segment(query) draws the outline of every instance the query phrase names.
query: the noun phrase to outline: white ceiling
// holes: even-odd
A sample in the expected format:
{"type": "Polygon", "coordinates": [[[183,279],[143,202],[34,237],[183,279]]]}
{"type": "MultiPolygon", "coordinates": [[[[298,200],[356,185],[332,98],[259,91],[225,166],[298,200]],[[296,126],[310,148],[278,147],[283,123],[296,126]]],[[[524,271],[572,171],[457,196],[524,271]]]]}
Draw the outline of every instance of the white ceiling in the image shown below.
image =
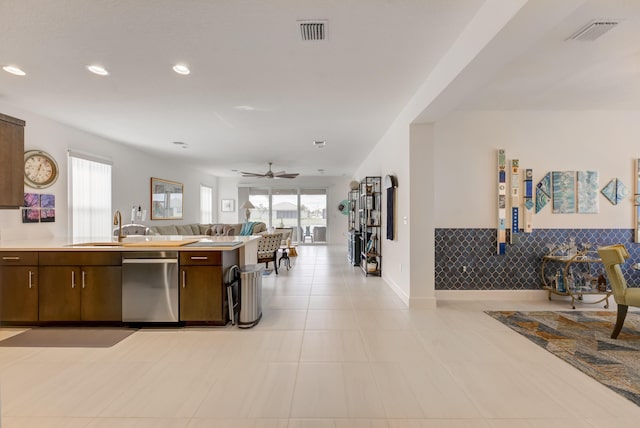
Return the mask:
{"type": "MultiPolygon", "coordinates": [[[[481,7],[484,0],[118,0],[0,0],[0,65],[15,64],[28,73],[23,78],[0,72],[0,99],[67,124],[165,157],[179,157],[215,175],[234,176],[232,169],[265,172],[270,160],[274,169],[300,173],[350,176],[481,7]],[[301,42],[297,19],[323,19],[329,21],[327,42],[301,42]],[[112,73],[106,78],[87,73],[86,64],[100,63],[112,73]],[[182,77],[170,69],[177,62],[188,64],[193,73],[182,77]],[[326,149],[313,148],[313,140],[326,140],[326,149]],[[173,141],[187,142],[189,149],[178,148],[173,141]],[[251,106],[253,110],[241,110],[237,106],[251,106]]],[[[487,78],[459,75],[466,85],[456,82],[441,94],[441,99],[463,86],[464,94],[456,93],[457,109],[639,109],[640,0],[553,0],[565,2],[566,9],[548,7],[548,16],[523,8],[520,19],[535,22],[558,20],[558,25],[526,31],[527,45],[517,46],[487,78]],[[569,35],[593,18],[620,18],[622,23],[595,42],[564,42],[569,35]]],[[[519,31],[506,25],[503,36],[519,31]]]]}
{"type": "MultiPolygon", "coordinates": [[[[508,63],[494,74],[491,79],[469,93],[459,109],[499,110],[640,110],[640,0],[590,0],[576,2],[577,6],[547,31],[540,32],[530,38],[532,44],[523,46],[519,54],[513,56],[508,63]],[[619,21],[617,25],[594,41],[566,40],[592,20],[619,21]]],[[[542,22],[556,17],[552,8],[546,16],[530,17],[542,22]]]]}

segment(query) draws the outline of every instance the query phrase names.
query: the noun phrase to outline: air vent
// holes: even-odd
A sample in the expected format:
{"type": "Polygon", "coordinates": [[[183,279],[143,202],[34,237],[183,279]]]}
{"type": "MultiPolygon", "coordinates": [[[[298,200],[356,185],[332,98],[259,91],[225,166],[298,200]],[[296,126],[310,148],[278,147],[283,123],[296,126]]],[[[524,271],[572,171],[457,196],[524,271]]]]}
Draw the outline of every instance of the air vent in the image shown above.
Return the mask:
{"type": "Polygon", "coordinates": [[[303,41],[323,41],[327,39],[327,21],[298,21],[300,29],[300,34],[303,41]]]}
{"type": "Polygon", "coordinates": [[[588,24],[577,31],[566,40],[594,41],[608,31],[615,27],[619,22],[611,20],[600,20],[596,21],[593,21],[588,24]]]}

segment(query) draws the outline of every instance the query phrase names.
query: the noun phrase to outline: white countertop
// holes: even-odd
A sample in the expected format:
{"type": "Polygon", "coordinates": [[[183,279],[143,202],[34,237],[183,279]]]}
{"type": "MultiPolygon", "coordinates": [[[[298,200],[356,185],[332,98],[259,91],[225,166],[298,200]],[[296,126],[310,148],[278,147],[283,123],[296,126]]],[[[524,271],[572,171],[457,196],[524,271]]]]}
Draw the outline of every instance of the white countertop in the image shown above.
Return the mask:
{"type": "Polygon", "coordinates": [[[231,250],[243,247],[249,242],[257,240],[260,236],[219,236],[197,235],[163,235],[161,236],[128,236],[119,243],[115,237],[102,237],[74,239],[70,238],[51,238],[27,240],[6,240],[0,241],[0,250],[7,251],[142,251],[165,251],[169,250],[178,251],[222,251],[231,250]]]}

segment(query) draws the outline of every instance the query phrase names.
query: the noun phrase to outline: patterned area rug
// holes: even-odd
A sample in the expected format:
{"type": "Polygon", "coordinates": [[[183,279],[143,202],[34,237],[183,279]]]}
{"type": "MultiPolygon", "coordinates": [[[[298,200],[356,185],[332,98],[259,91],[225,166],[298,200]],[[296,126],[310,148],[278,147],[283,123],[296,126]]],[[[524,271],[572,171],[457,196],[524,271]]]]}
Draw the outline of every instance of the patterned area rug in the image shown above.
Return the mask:
{"type": "Polygon", "coordinates": [[[616,312],[596,311],[592,312],[570,311],[553,312],[549,311],[530,312],[508,311],[485,311],[486,313],[537,344],[636,404],[640,406],[640,313],[629,312],[622,330],[617,339],[610,339],[616,317],[616,312]]]}

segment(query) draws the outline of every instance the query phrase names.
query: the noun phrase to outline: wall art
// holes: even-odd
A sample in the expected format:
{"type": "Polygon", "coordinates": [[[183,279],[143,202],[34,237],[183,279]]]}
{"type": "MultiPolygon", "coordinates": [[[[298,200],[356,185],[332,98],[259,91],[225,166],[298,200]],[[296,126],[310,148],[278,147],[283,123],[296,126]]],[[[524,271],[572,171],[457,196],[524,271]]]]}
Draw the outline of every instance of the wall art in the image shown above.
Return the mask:
{"type": "Polygon", "coordinates": [[[497,242],[497,254],[502,255],[506,254],[506,163],[505,150],[501,148],[498,152],[498,180],[497,184],[498,194],[497,208],[498,213],[497,242]]]}
{"type": "Polygon", "coordinates": [[[629,195],[629,189],[625,186],[623,182],[616,178],[614,178],[600,191],[605,197],[608,200],[614,205],[616,205],[629,195]]]}
{"type": "Polygon", "coordinates": [[[552,213],[576,213],[576,203],[575,205],[576,196],[575,192],[576,188],[576,175],[575,171],[553,171],[551,175],[552,181],[552,213]]]}
{"type": "Polygon", "coordinates": [[[151,197],[151,220],[183,219],[183,184],[181,183],[164,180],[151,177],[151,187],[150,191],[151,197]]]}
{"type": "Polygon", "coordinates": [[[541,211],[542,208],[547,205],[551,197],[551,173],[549,172],[537,183],[536,190],[536,214],[541,211]]]}
{"type": "Polygon", "coordinates": [[[23,207],[21,211],[22,223],[55,222],[55,195],[50,194],[24,193],[24,198],[23,207]]]}
{"type": "Polygon", "coordinates": [[[597,171],[577,171],[577,213],[592,214],[598,213],[599,209],[598,201],[599,175],[597,171]]]}

